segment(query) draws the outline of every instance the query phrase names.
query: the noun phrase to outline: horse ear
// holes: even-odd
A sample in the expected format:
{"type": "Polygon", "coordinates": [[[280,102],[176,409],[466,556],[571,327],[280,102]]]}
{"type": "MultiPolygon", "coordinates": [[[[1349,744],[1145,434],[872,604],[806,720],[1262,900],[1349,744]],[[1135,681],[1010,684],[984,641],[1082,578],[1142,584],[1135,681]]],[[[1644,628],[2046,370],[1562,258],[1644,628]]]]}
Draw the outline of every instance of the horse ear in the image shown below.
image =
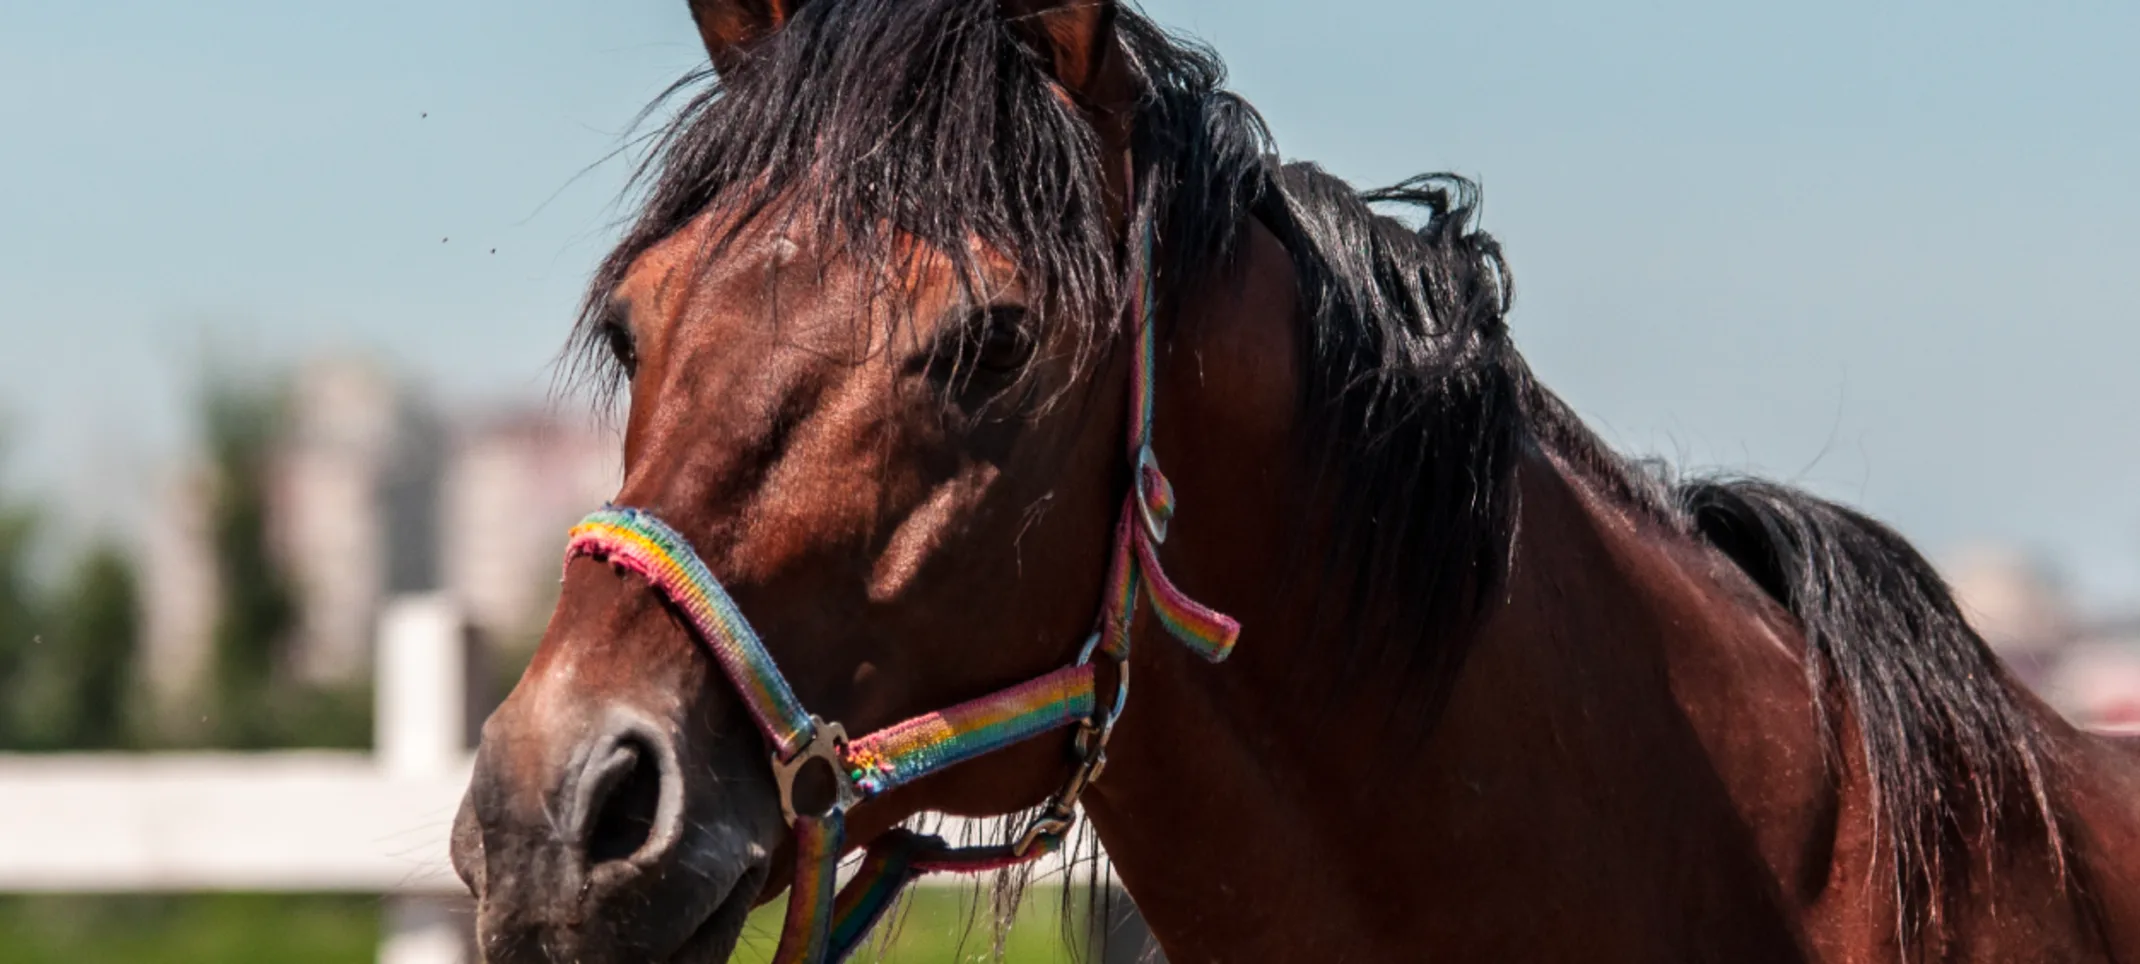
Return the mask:
{"type": "Polygon", "coordinates": [[[742,61],[751,44],[778,29],[803,0],[689,0],[689,7],[709,56],[717,72],[725,75],[742,61]]]}
{"type": "Polygon", "coordinates": [[[1004,5],[1012,24],[1021,30],[1034,48],[1050,62],[1055,79],[1089,113],[1105,133],[1127,136],[1129,116],[1138,97],[1138,85],[1116,31],[1118,0],[1006,0],[1004,5]]]}

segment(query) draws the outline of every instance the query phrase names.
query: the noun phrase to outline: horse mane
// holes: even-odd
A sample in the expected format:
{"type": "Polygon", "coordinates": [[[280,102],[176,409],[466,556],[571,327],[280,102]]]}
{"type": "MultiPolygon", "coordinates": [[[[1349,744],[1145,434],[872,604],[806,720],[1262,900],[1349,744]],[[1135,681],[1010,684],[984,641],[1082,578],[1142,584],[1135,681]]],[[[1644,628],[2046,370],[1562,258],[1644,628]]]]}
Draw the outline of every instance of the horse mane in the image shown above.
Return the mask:
{"type": "MultiPolygon", "coordinates": [[[[1816,720],[1834,762],[1847,755],[1837,716],[1847,713],[1865,766],[1905,949],[1913,955],[1939,936],[1950,901],[1965,890],[1974,852],[2001,831],[2036,827],[2061,866],[2066,853],[2047,786],[2052,747],[2009,672],[1965,619],[1940,574],[1899,533],[1866,515],[1789,486],[1749,478],[1692,478],[1672,485],[1661,465],[1628,460],[1611,451],[1561,400],[1535,381],[1507,337],[1508,271],[1492,238],[1468,226],[1476,189],[1460,177],[1431,174],[1390,188],[1357,193],[1311,165],[1293,165],[1279,174],[1284,211],[1267,213],[1294,254],[1311,328],[1310,406],[1324,411],[1337,456],[1310,463],[1340,466],[1339,563],[1354,586],[1354,612],[1383,616],[1382,646],[1397,648],[1418,689],[1406,711],[1433,713],[1465,656],[1461,642],[1504,578],[1514,536],[1513,466],[1526,445],[1550,451],[1607,496],[1673,532],[1716,548],[1797,619],[1807,647],[1805,667],[1816,720]],[[1424,224],[1412,229],[1369,206],[1404,202],[1425,210],[1424,224]]],[[[1383,669],[1390,656],[1370,650],[1353,655],[1383,669]]]]}
{"type": "Polygon", "coordinates": [[[1309,464],[1339,466],[1338,566],[1354,587],[1353,612],[1385,618],[1381,633],[1355,634],[1353,658],[1367,668],[1407,667],[1417,695],[1399,705],[1432,716],[1465,656],[1463,641],[1505,576],[1514,537],[1514,464],[1527,445],[1552,452],[1588,483],[1665,530],[1719,550],[1798,621],[1808,652],[1804,662],[1816,720],[1835,765],[1846,755],[1842,731],[1855,729],[1895,896],[1900,938],[1912,957],[1940,935],[1951,901],[1965,891],[1973,854],[2002,831],[2038,828],[2056,862],[2065,864],[2065,846],[2048,793],[2050,741],[2022,698],[2020,685],[1968,623],[1936,569],[1896,531],[1863,514],[1789,486],[1748,478],[1692,478],[1672,484],[1667,468],[1618,456],[1530,373],[1507,335],[1508,272],[1495,242],[1469,225],[1476,189],[1453,175],[1429,175],[1384,190],[1357,192],[1311,165],[1293,165],[1278,176],[1285,209],[1266,213],[1294,254],[1310,324],[1310,407],[1323,411],[1334,452],[1309,464]],[[1375,212],[1370,204],[1409,203],[1427,214],[1417,229],[1375,212]]]}
{"type": "Polygon", "coordinates": [[[1465,640],[1504,584],[1515,541],[1515,467],[1528,449],[1550,450],[1622,503],[1726,554],[1800,621],[1816,714],[1833,742],[1838,714],[1851,713],[1892,864],[1906,937],[1937,921],[1942,896],[1967,865],[1968,832],[1988,837],[2009,818],[2037,820],[2061,846],[2045,790],[2046,742],[2005,671],[1963,619],[1939,576],[1899,535],[1862,515],[1783,486],[1744,480],[1697,480],[1676,485],[1611,451],[1557,398],[1535,381],[1507,334],[1513,283],[1497,242],[1476,227],[1477,188],[1461,176],[1428,174],[1382,190],[1358,191],[1313,165],[1278,163],[1261,118],[1229,91],[1217,55],[1124,7],[1116,29],[1145,88],[1133,137],[1133,230],[1157,229],[1157,264],[1126,256],[1108,227],[1095,132],[1055,91],[1042,61],[1003,20],[997,0],[849,0],[804,5],[729,78],[701,71],[671,89],[689,100],[660,130],[635,181],[645,196],[637,218],[598,270],[574,334],[582,371],[604,372],[610,297],[638,256],[712,208],[749,218],[803,200],[805,221],[896,289],[918,248],[946,255],[968,285],[979,275],[971,240],[1009,257],[1047,325],[1063,327],[1087,359],[1119,345],[1130,272],[1152,270],[1166,310],[1234,263],[1243,220],[1260,219],[1290,252],[1299,280],[1308,445],[1336,514],[1322,575],[1343,588],[1340,677],[1409,680],[1391,713],[1430,721],[1463,665],[1465,640]],[[1409,208],[1414,225],[1376,209],[1409,208]]]}
{"type": "Polygon", "coordinates": [[[1472,224],[1477,192],[1469,181],[1450,174],[1424,175],[1386,189],[1359,192],[1310,163],[1274,168],[1272,193],[1256,211],[1292,255],[1307,323],[1304,404],[1312,450],[1304,463],[1329,473],[1309,483],[1339,507],[1323,568],[1325,584],[1345,587],[1340,681],[1376,677],[1404,681],[1390,711],[1417,729],[1433,719],[1463,664],[1473,625],[1488,609],[1505,576],[1515,532],[1514,469],[1530,434],[1523,400],[1536,386],[1508,337],[1505,318],[1514,290],[1497,242],[1472,224]],[[1422,217],[1416,228],[1374,209],[1375,204],[1406,206],[1422,217]]]}
{"type": "Polygon", "coordinates": [[[1620,505],[1719,551],[1797,619],[1808,650],[1804,664],[1815,717],[1834,766],[1847,754],[1837,716],[1847,713],[1865,766],[1906,957],[1940,937],[1950,901],[1965,891],[1975,845],[1987,846],[2000,831],[2039,828],[2055,861],[2064,865],[2065,847],[2047,787],[2052,748],[2010,673],[1966,621],[1940,574],[1899,533],[1864,514],[1788,486],[1750,478],[1693,478],[1671,484],[1663,467],[1617,456],[1530,373],[1506,335],[1509,277],[1493,239],[1468,227],[1476,189],[1453,175],[1427,175],[1387,189],[1357,193],[1311,165],[1293,165],[1279,174],[1284,211],[1266,213],[1294,255],[1311,329],[1309,406],[1322,411],[1332,452],[1308,464],[1338,466],[1338,553],[1332,561],[1353,587],[1352,615],[1384,618],[1381,632],[1347,633],[1353,643],[1354,669],[1401,669],[1416,694],[1399,705],[1430,720],[1465,658],[1464,639],[1503,581],[1514,537],[1514,465],[1526,445],[1548,450],[1620,505]],[[1383,202],[1404,202],[1425,210],[1424,224],[1412,229],[1368,207],[1383,202]]]}

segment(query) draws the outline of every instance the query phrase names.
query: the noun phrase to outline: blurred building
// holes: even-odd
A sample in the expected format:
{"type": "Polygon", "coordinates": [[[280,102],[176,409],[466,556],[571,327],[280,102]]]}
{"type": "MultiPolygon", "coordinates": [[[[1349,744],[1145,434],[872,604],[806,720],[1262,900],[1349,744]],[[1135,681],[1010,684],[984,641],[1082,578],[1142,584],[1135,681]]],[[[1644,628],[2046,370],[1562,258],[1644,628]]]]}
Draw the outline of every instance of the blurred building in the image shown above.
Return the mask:
{"type": "Polygon", "coordinates": [[[206,677],[216,617],[215,604],[219,592],[216,562],[212,549],[212,479],[203,466],[190,462],[159,483],[152,497],[153,503],[139,544],[142,617],[142,665],[152,701],[160,708],[174,708],[187,701],[206,677]]]}
{"type": "Polygon", "coordinates": [[[2043,694],[2071,718],[2086,725],[2128,731],[2140,731],[2140,622],[2128,622],[2074,646],[2053,669],[2042,688],[2043,694]]]}
{"type": "Polygon", "coordinates": [[[551,412],[524,410],[500,413],[456,426],[444,474],[440,555],[446,588],[462,605],[478,631],[493,641],[519,641],[539,627],[555,595],[568,528],[613,495],[622,481],[621,441],[612,433],[599,430],[591,420],[562,418],[551,412]]]}
{"type": "Polygon", "coordinates": [[[359,359],[326,359],[303,366],[292,382],[283,437],[274,456],[268,508],[272,538],[297,592],[300,615],[290,669],[306,681],[333,684],[359,679],[369,668],[374,619],[391,585],[418,591],[435,588],[435,566],[428,565],[430,534],[400,520],[423,513],[418,503],[437,500],[436,446],[415,403],[382,369],[359,359]]]}
{"type": "MultiPolygon", "coordinates": [[[[621,478],[620,442],[593,422],[539,406],[495,408],[475,415],[443,413],[391,373],[367,360],[337,357],[307,363],[292,377],[280,437],[271,452],[267,510],[272,548],[290,575],[299,611],[287,671],[309,682],[333,685],[360,681],[369,673],[379,612],[389,598],[404,593],[443,591],[461,602],[485,637],[504,640],[525,638],[539,624],[554,593],[566,529],[613,493],[621,478]]],[[[142,542],[147,676],[160,701],[182,701],[205,681],[217,616],[211,475],[196,468],[179,472],[165,485],[142,542]]]]}
{"type": "Polygon", "coordinates": [[[2040,685],[2081,631],[2074,605],[2051,570],[2024,552],[2005,546],[1975,546],[1954,554],[1943,568],[1964,615],[1999,655],[2030,685],[2040,685]]]}
{"type": "Polygon", "coordinates": [[[2084,615],[2045,565],[2016,549],[1986,546],[1956,553],[1943,568],[1965,615],[2013,671],[2045,699],[2075,722],[2091,726],[2140,726],[2140,619],[2084,615]]]}

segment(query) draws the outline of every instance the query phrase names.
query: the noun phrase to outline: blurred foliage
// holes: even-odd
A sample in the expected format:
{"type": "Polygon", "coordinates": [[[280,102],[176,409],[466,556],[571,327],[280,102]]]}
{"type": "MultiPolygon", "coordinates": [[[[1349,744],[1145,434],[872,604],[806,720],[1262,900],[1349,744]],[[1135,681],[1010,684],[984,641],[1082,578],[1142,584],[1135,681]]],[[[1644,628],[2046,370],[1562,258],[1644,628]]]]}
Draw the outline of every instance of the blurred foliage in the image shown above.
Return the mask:
{"type": "Polygon", "coordinates": [[[106,540],[88,545],[54,585],[40,585],[31,565],[41,532],[39,512],[0,493],[0,752],[178,748],[263,749],[289,747],[366,748],[371,742],[371,694],[368,684],[328,689],[304,684],[289,673],[290,652],[301,603],[270,542],[271,463],[284,429],[284,394],[272,381],[211,369],[197,414],[210,470],[210,537],[218,588],[209,677],[193,714],[204,725],[196,732],[159,725],[146,710],[147,690],[135,676],[142,632],[140,579],[128,554],[106,540]]]}
{"type": "Polygon", "coordinates": [[[212,474],[211,542],[217,571],[218,602],[212,640],[212,710],[209,719],[213,741],[227,747],[251,749],[273,746],[280,742],[273,705],[277,660],[297,622],[295,593],[273,558],[268,529],[268,491],[270,462],[283,408],[278,394],[237,379],[211,378],[202,402],[202,428],[212,474]]]}
{"type": "Polygon", "coordinates": [[[92,547],[48,605],[42,627],[14,678],[13,744],[33,750],[121,749],[130,746],[134,661],[140,629],[138,591],[134,569],[125,554],[109,544],[92,547]]]}
{"type": "Polygon", "coordinates": [[[294,747],[366,748],[371,740],[371,702],[368,688],[320,689],[289,678],[289,652],[299,615],[297,592],[275,557],[269,530],[271,459],[284,430],[284,392],[254,378],[210,377],[201,408],[202,429],[212,475],[211,538],[218,578],[217,620],[212,635],[212,691],[207,716],[209,741],[217,747],[235,749],[294,747]]]}
{"type": "Polygon", "coordinates": [[[25,665],[39,640],[39,602],[29,571],[31,541],[35,531],[34,519],[28,511],[0,503],[0,750],[17,747],[15,718],[18,714],[16,693],[21,687],[25,665]]]}
{"type": "Polygon", "coordinates": [[[34,576],[32,562],[39,525],[34,509],[0,500],[0,750],[116,749],[128,745],[133,663],[139,629],[138,595],[133,568],[125,554],[107,542],[92,545],[57,587],[42,586],[34,576]]]}

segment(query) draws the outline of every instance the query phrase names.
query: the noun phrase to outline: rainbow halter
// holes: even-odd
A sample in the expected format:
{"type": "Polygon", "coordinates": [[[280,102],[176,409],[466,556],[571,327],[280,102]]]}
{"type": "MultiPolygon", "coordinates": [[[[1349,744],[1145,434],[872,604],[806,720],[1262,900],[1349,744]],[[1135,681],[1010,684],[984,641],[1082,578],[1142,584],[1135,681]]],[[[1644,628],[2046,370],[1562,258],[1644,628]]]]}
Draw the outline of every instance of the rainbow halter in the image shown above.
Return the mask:
{"type": "Polygon", "coordinates": [[[1056,850],[1074,824],[1076,803],[1104,768],[1106,745],[1128,697],[1131,624],[1141,595],[1168,632],[1210,662],[1225,660],[1240,631],[1237,622],[1188,598],[1166,578],[1157,557],[1175,508],[1174,495],[1151,449],[1156,346],[1151,269],[1152,235],[1146,229],[1135,303],[1138,310],[1128,436],[1134,476],[1116,528],[1108,582],[1096,627],[1073,664],[1023,684],[851,740],[842,727],[806,712],[752,627],[685,537],[644,511],[611,506],[592,514],[571,531],[566,559],[589,555],[639,574],[680,609],[738,692],[769,743],[784,815],[795,833],[796,868],[776,964],[837,964],[858,946],[906,883],[927,872],[974,873],[1015,866],[1056,850]],[[1074,724],[1071,775],[1011,844],[957,848],[934,836],[899,828],[870,843],[860,869],[845,889],[834,888],[845,845],[844,814],[857,804],[961,762],[1074,724]],[[826,763],[835,783],[831,801],[818,813],[798,812],[794,785],[800,771],[814,760],[826,763]],[[1096,655],[1112,664],[1114,685],[1109,700],[1099,700],[1096,655]]]}

